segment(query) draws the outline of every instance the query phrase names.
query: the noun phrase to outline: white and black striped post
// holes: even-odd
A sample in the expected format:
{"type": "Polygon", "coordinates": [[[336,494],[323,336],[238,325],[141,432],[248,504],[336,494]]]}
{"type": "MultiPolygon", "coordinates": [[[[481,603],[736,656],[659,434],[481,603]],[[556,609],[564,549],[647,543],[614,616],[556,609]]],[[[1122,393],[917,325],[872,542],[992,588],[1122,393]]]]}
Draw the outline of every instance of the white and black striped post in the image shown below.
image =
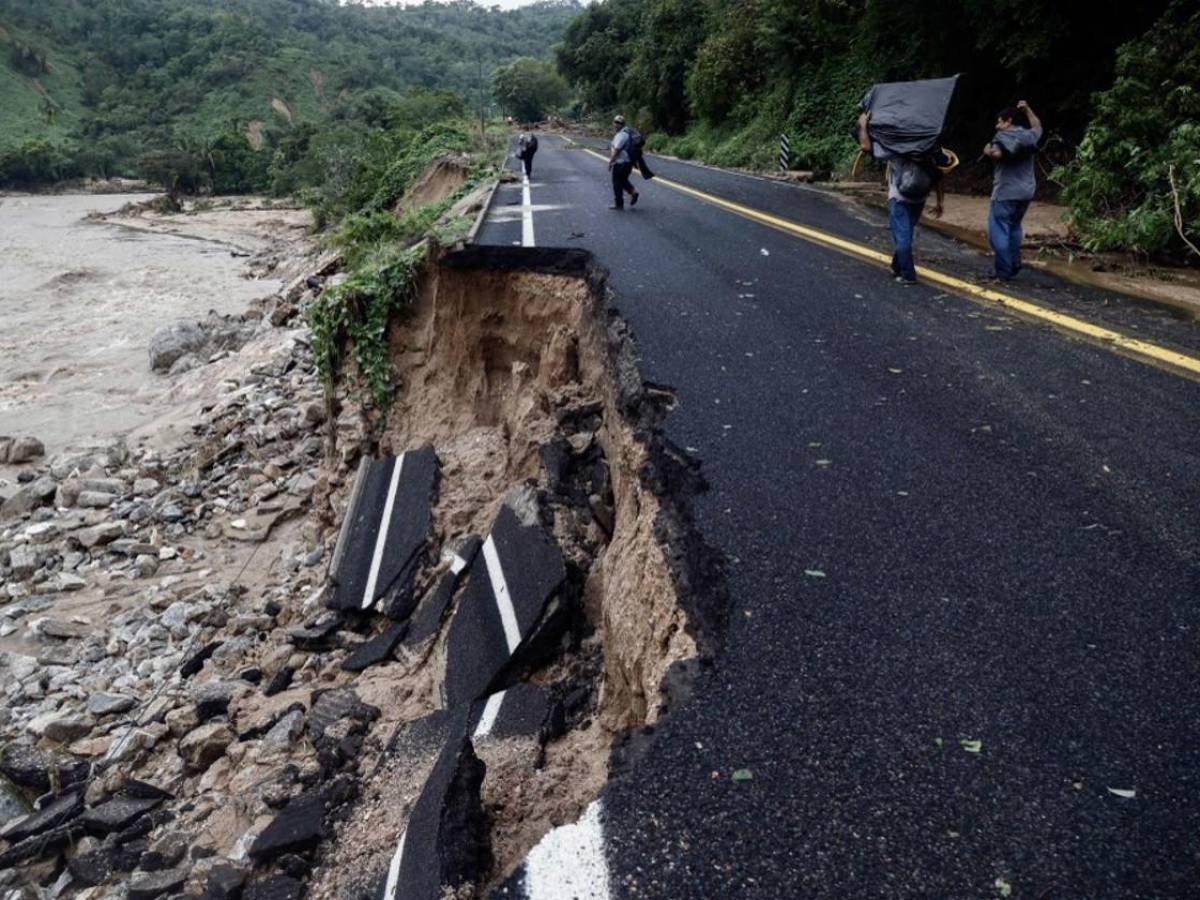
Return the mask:
{"type": "Polygon", "coordinates": [[[781,172],[785,172],[788,170],[790,161],[790,142],[787,134],[783,132],[780,136],[779,167],[781,172]]]}

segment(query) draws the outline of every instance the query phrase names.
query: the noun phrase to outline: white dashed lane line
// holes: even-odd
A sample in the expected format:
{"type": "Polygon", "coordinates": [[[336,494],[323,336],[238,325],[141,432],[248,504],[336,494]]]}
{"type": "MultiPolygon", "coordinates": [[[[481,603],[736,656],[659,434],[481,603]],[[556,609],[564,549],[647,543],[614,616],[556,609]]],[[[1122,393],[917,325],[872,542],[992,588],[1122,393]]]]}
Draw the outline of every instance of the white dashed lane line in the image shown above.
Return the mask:
{"type": "Polygon", "coordinates": [[[528,176],[523,174],[522,179],[522,247],[535,247],[533,212],[531,201],[531,190],[528,176]]]}
{"type": "Polygon", "coordinates": [[[395,460],[389,485],[387,497],[381,519],[369,574],[362,600],[362,609],[368,609],[374,602],[374,595],[383,554],[386,544],[397,490],[403,465],[405,453],[401,453],[395,460]]]}

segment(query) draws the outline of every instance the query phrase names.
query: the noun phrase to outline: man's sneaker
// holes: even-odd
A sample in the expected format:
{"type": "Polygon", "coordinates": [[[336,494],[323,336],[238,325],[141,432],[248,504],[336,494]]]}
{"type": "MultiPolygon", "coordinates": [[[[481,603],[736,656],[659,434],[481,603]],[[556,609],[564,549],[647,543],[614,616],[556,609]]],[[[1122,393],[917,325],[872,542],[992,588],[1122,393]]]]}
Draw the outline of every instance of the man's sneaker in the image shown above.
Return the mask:
{"type": "Polygon", "coordinates": [[[639,198],[639,193],[635,192],[632,196],[630,202],[630,206],[632,207],[637,205],[639,198]]]}
{"type": "Polygon", "coordinates": [[[623,210],[624,207],[623,204],[611,204],[607,207],[611,210],[623,210]]]}

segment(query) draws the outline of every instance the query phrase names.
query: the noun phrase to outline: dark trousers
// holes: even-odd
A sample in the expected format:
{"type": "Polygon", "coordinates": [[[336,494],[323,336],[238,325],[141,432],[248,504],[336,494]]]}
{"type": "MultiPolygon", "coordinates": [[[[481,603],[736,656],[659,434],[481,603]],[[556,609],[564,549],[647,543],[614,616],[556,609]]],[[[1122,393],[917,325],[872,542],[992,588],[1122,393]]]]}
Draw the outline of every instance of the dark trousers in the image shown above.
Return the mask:
{"type": "Polygon", "coordinates": [[[531,177],[532,173],[532,164],[534,153],[528,153],[521,157],[524,165],[524,170],[526,177],[531,177]]]}
{"type": "Polygon", "coordinates": [[[891,267],[894,274],[908,281],[916,281],[916,274],[913,248],[915,227],[922,213],[924,204],[907,202],[890,198],[888,203],[889,211],[889,224],[894,244],[894,252],[891,267]]]}
{"type": "Polygon", "coordinates": [[[612,168],[612,183],[614,194],[614,206],[623,207],[623,191],[633,196],[636,192],[630,181],[630,175],[633,167],[632,163],[627,162],[623,163],[615,163],[612,168]]]}
{"type": "Polygon", "coordinates": [[[992,200],[989,208],[988,229],[989,240],[995,255],[995,274],[1002,279],[1012,279],[1021,268],[1021,245],[1023,237],[1022,221],[1030,205],[1030,201],[1007,200],[992,200]]]}

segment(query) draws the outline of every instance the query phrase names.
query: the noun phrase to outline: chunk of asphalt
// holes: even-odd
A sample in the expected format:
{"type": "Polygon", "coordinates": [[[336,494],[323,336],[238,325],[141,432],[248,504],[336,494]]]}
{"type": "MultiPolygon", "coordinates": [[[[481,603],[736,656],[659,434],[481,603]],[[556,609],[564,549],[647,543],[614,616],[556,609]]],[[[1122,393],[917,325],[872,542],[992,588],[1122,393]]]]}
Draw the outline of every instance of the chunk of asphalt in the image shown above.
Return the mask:
{"type": "MultiPolygon", "coordinates": [[[[441,753],[414,807],[406,828],[398,843],[381,893],[384,900],[439,900],[447,889],[451,891],[478,882],[487,876],[493,861],[487,820],[479,796],[486,768],[475,754],[470,738],[460,733],[452,737],[441,753]]],[[[460,716],[457,721],[459,728],[465,726],[467,720],[460,716]]]]}
{"type": "Polygon", "coordinates": [[[322,652],[330,649],[335,645],[337,634],[344,623],[341,613],[323,615],[304,625],[289,628],[287,632],[288,640],[298,649],[313,652],[322,652]]]}
{"type": "Polygon", "coordinates": [[[210,871],[207,877],[201,900],[239,900],[243,895],[243,889],[248,873],[242,868],[229,864],[216,864],[210,871]]]}
{"type": "Polygon", "coordinates": [[[344,537],[339,539],[337,567],[333,574],[334,589],[330,593],[326,605],[338,610],[367,610],[386,597],[381,609],[394,619],[403,620],[413,613],[412,581],[432,525],[432,509],[438,470],[437,458],[432,447],[427,446],[392,457],[371,461],[366,468],[356,503],[348,511],[344,537]]]}
{"type": "Polygon", "coordinates": [[[257,862],[267,862],[288,853],[308,851],[316,847],[324,834],[324,804],[320,794],[315,792],[293,799],[256,838],[249,849],[249,856],[257,862]]]}
{"type": "Polygon", "coordinates": [[[532,736],[540,739],[553,731],[553,722],[562,716],[561,705],[542,687],[526,683],[519,683],[503,691],[497,692],[472,704],[470,720],[473,738],[492,737],[500,738],[532,736]]]}
{"type": "Polygon", "coordinates": [[[69,788],[87,779],[89,767],[86,762],[62,755],[49,752],[26,743],[12,743],[0,750],[0,772],[15,784],[42,793],[50,791],[53,783],[57,783],[62,788],[69,788]]]}
{"type": "Polygon", "coordinates": [[[195,711],[199,721],[203,723],[217,717],[226,715],[235,690],[233,683],[222,681],[210,681],[199,686],[194,690],[195,711]]]}
{"type": "Polygon", "coordinates": [[[85,811],[80,818],[80,822],[88,832],[97,835],[103,835],[126,828],[141,816],[155,808],[162,802],[161,798],[143,799],[118,797],[104,802],[85,811]]]}
{"type": "Polygon", "coordinates": [[[295,668],[285,665],[275,673],[263,690],[264,695],[268,697],[272,696],[285,690],[289,687],[295,674],[295,668]]]}
{"type": "Polygon", "coordinates": [[[213,641],[195,651],[182,662],[179,670],[182,678],[186,679],[192,677],[202,669],[204,664],[224,642],[218,641],[213,641]]]}
{"type": "Polygon", "coordinates": [[[93,886],[101,884],[108,880],[117,871],[115,865],[115,848],[101,847],[102,848],[69,859],[67,865],[68,870],[76,880],[87,886],[93,886]]]}
{"type": "Polygon", "coordinates": [[[309,736],[314,743],[320,740],[329,726],[344,719],[351,719],[358,722],[370,723],[380,716],[380,710],[376,707],[362,702],[356,693],[349,688],[327,690],[314,694],[314,699],[308,722],[309,736]]]}
{"type": "Polygon", "coordinates": [[[29,860],[36,859],[74,843],[84,835],[83,827],[73,821],[47,830],[10,845],[6,850],[0,853],[0,872],[29,860]]]}
{"type": "Polygon", "coordinates": [[[462,708],[455,710],[437,710],[419,719],[398,723],[375,767],[376,775],[391,759],[399,759],[408,767],[415,768],[418,761],[436,760],[452,734],[461,735],[468,733],[467,709],[462,708]]]}
{"type": "Polygon", "coordinates": [[[342,662],[341,667],[348,671],[357,672],[391,659],[393,650],[403,638],[409,627],[408,622],[399,622],[391,624],[376,636],[362,643],[342,662]]]}
{"type": "Polygon", "coordinates": [[[295,878],[285,875],[272,875],[247,884],[241,900],[300,900],[303,895],[303,884],[295,878]]]}
{"type": "Polygon", "coordinates": [[[83,807],[83,797],[81,792],[73,791],[52,799],[40,808],[0,829],[0,837],[14,844],[62,825],[77,816],[83,807]]]}
{"type": "Polygon", "coordinates": [[[502,507],[489,535],[472,564],[466,588],[451,621],[448,638],[445,689],[448,707],[469,703],[487,693],[528,636],[535,630],[547,607],[567,578],[560,548],[539,525],[523,525],[508,505],[502,507]]]}
{"type": "Polygon", "coordinates": [[[438,633],[458,587],[482,546],[482,539],[476,535],[468,535],[455,553],[450,568],[440,577],[432,590],[427,593],[410,620],[410,626],[404,641],[405,647],[416,647],[431,639],[438,633]]]}

